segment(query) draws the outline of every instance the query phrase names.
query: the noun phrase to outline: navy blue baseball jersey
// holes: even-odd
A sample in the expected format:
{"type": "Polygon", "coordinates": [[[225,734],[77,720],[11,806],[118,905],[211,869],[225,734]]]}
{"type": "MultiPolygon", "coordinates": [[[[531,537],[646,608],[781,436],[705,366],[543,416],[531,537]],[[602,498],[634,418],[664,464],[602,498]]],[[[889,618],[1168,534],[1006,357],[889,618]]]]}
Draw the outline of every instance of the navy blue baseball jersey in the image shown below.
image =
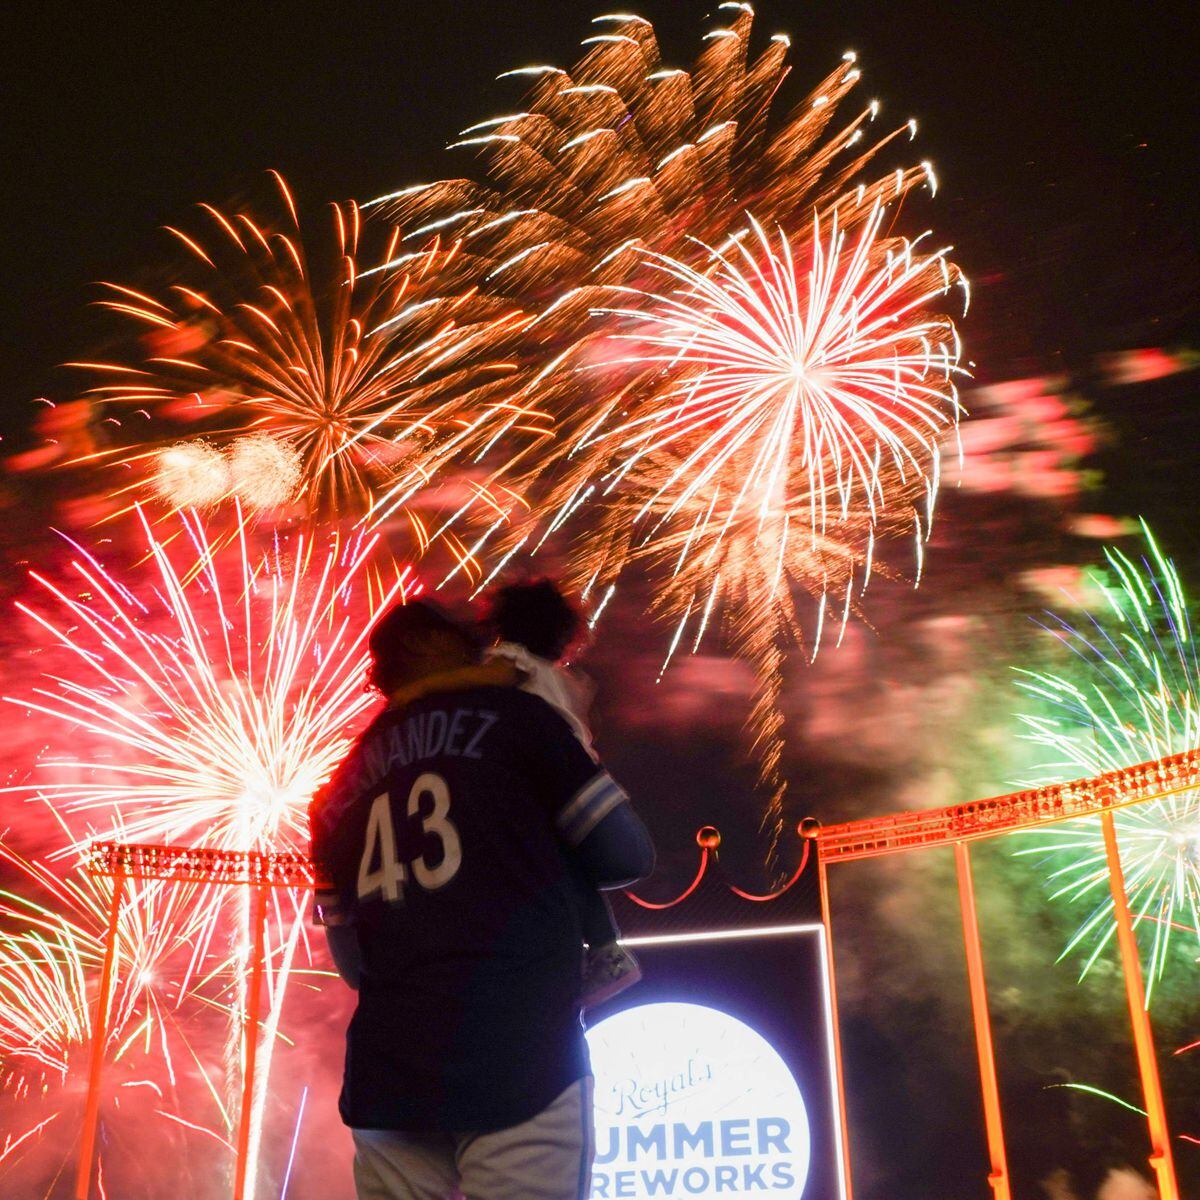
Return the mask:
{"type": "Polygon", "coordinates": [[[580,1016],[582,953],[578,886],[568,854],[626,796],[583,748],[564,720],[542,699],[510,687],[481,687],[434,695],[378,716],[310,808],[312,847],[319,877],[318,920],[354,925],[363,962],[358,1004],[350,1025],[340,1113],[350,1127],[371,1129],[481,1131],[505,1128],[529,1119],[589,1070],[580,1016]]]}

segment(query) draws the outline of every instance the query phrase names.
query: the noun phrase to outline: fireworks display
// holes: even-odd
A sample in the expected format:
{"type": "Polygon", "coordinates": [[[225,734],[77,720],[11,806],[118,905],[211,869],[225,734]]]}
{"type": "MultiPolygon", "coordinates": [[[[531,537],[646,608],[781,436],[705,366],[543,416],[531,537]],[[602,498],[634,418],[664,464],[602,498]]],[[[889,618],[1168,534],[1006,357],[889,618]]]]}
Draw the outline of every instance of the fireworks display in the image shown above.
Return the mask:
{"type": "MultiPolygon", "coordinates": [[[[379,562],[377,535],[273,538],[261,549],[244,520],[234,538],[213,542],[202,519],[184,514],[170,537],[142,517],[143,566],[132,574],[107,567],[96,555],[75,544],[67,582],[34,574],[42,598],[19,607],[43,629],[59,663],[31,695],[7,697],[10,703],[57,731],[31,782],[16,789],[50,806],[61,821],[60,857],[73,861],[91,842],[110,838],[232,850],[307,851],[307,802],[338,762],[374,700],[364,685],[369,618],[416,586],[410,571],[379,562]]],[[[127,1038],[144,1035],[168,1075],[174,1071],[165,1038],[185,1000],[217,1009],[232,1018],[224,1066],[226,1101],[212,1081],[217,1136],[227,1136],[236,1108],[250,938],[248,895],[213,885],[147,885],[122,909],[119,948],[122,965],[111,1036],[116,1055],[127,1038]],[[170,986],[169,1004],[154,989],[170,986]]],[[[0,957],[9,965],[0,1010],[0,1049],[8,1064],[67,1075],[71,1048],[86,1037],[85,979],[99,961],[110,885],[74,875],[61,882],[48,864],[27,863],[12,852],[7,856],[48,898],[43,906],[11,898],[3,909],[14,930],[0,942],[0,957]]],[[[271,1000],[259,1062],[260,1079],[269,1075],[271,1050],[296,956],[305,949],[306,896],[275,892],[265,936],[271,1000]]],[[[258,1092],[253,1138],[261,1134],[265,1084],[258,1092]]]]}
{"type": "MultiPolygon", "coordinates": [[[[652,26],[638,16],[606,15],[571,71],[540,65],[509,73],[532,87],[518,112],[466,129],[454,147],[484,155],[489,184],[458,180],[404,189],[373,203],[406,227],[406,242],[452,235],[492,265],[481,286],[535,316],[523,333],[511,381],[516,412],[533,408],[553,421],[554,439],[515,444],[503,434],[483,443],[476,459],[499,447],[497,473],[531,502],[531,520],[494,521],[502,564],[558,535],[569,542],[570,571],[586,593],[606,605],[629,563],[660,564],[653,608],[673,622],[670,653],[722,627],[734,652],[746,655],[761,683],[751,722],[771,817],[777,820],[783,786],[773,770],[781,750],[777,698],[784,651],[806,637],[814,653],[824,629],[844,623],[870,573],[877,538],[911,533],[920,557],[934,511],[944,433],[958,420],[959,342],[948,309],[948,292],[965,283],[945,252],[898,230],[904,200],[915,188],[937,186],[930,165],[879,166],[892,140],[915,133],[913,122],[868,139],[879,106],[873,102],[840,125],[837,108],[861,78],[853,54],[785,116],[773,111],[787,69],[788,38],[775,37],[756,60],[749,55],[753,18],[748,5],[722,4],[729,26],[712,32],[692,72],[664,68],[652,26]],[[794,594],[808,594],[815,610],[806,620],[794,594]]],[[[377,502],[383,513],[408,495],[396,489],[377,502]]]]}
{"type": "MultiPolygon", "coordinates": [[[[906,196],[935,182],[930,166],[882,164],[887,147],[915,132],[911,122],[869,139],[877,104],[839,124],[838,107],[860,79],[852,54],[789,113],[774,111],[788,67],[785,37],[751,60],[749,6],[724,4],[729,27],[713,31],[691,72],[665,69],[651,25],[637,17],[602,17],[575,68],[513,71],[532,88],[521,112],[465,130],[455,150],[484,154],[488,183],[454,180],[405,189],[368,206],[334,205],[329,245],[302,232],[296,202],[279,174],[271,207],[201,205],[197,227],[167,227],[183,255],[165,287],[109,286],[102,304],[139,332],[104,360],[79,363],[92,381],[84,396],[112,427],[109,445],[82,446],[71,466],[128,471],[124,495],[146,547],[141,584],[76,543],[67,583],[34,573],[40,599],[23,601],[57,664],[30,694],[11,697],[32,717],[70,735],[70,754],[51,744],[26,788],[61,821],[61,860],[106,837],[234,849],[303,849],[303,809],[369,702],[360,685],[365,591],[373,612],[414,583],[405,573],[385,581],[370,567],[377,528],[404,509],[421,552],[440,540],[475,589],[548,539],[569,546],[569,569],[598,618],[633,563],[645,573],[653,608],[673,625],[662,666],[717,628],[755,671],[754,752],[776,818],[782,793],[780,685],[788,647],[845,625],[869,579],[878,539],[928,536],[939,479],[939,448],[958,420],[959,344],[945,299],[963,281],[945,251],[901,230],[906,196]],[[253,514],[310,518],[260,549],[253,514]],[[447,488],[431,522],[418,502],[433,482],[447,488]],[[336,534],[338,517],[366,515],[351,537],[336,534]]],[[[136,978],[150,980],[169,961],[177,1006],[190,996],[231,1017],[212,1135],[228,1139],[239,1065],[250,932],[245,900],[200,887],[136,978]]],[[[22,915],[6,947],[24,986],[7,1015],[10,1054],[37,1042],[21,1019],[49,969],[58,986],[55,1063],[79,1040],[82,966],[96,958],[95,908],[55,895],[46,930],[22,915]],[[38,950],[55,920],[53,953],[38,950]]],[[[265,1070],[303,928],[298,900],[277,897],[268,936],[270,1008],[265,1070]]],[[[131,984],[112,1036],[150,1028],[153,999],[131,984]]]]}
{"type": "Polygon", "coordinates": [[[398,254],[400,231],[382,223],[366,227],[355,204],[333,205],[332,237],[305,241],[295,202],[281,176],[272,173],[278,192],[276,211],[258,212],[199,206],[207,228],[195,234],[169,227],[183,255],[176,281],[157,293],[110,283],[102,305],[132,323],[140,333],[129,358],[76,364],[96,379],[86,395],[111,413],[124,430],[142,430],[141,440],[97,452],[95,458],[132,467],[136,481],[129,490],[162,498],[174,507],[209,506],[235,496],[248,508],[275,508],[290,502],[328,516],[363,511],[380,484],[425,486],[436,473],[441,442],[494,414],[487,400],[507,371],[490,353],[517,316],[508,304],[483,296],[471,283],[475,270],[459,244],[431,240],[419,251],[398,254]],[[380,242],[373,253],[393,267],[383,274],[362,261],[365,241],[380,242]],[[146,416],[155,422],[146,445],[146,416]]]}
{"type": "MultiPolygon", "coordinates": [[[[1147,550],[1139,562],[1112,548],[1106,551],[1108,570],[1095,580],[1106,601],[1103,611],[1080,627],[1056,617],[1048,628],[1070,649],[1076,664],[1065,673],[1023,672],[1023,689],[1048,709],[1022,715],[1028,736],[1046,751],[1045,780],[1054,781],[1090,776],[1196,748],[1200,741],[1200,673],[1185,591],[1173,563],[1162,554],[1149,529],[1142,525],[1147,550]]],[[[1200,946],[1200,795],[1185,792],[1116,812],[1115,819],[1131,905],[1148,944],[1150,990],[1172,962],[1171,942],[1179,935],[1200,946]]],[[[1019,854],[1033,858],[1045,871],[1053,896],[1087,912],[1063,954],[1082,954],[1084,975],[1093,966],[1115,933],[1102,833],[1097,819],[1049,827],[1029,835],[1019,854]]]]}
{"type": "MultiPolygon", "coordinates": [[[[609,642],[601,645],[600,734],[644,771],[691,833],[697,802],[763,810],[764,878],[777,869],[789,777],[806,799],[852,785],[873,809],[957,802],[1009,774],[1013,716],[979,646],[998,574],[989,540],[1023,541],[1017,607],[1080,574],[1060,554],[1068,536],[1119,538],[1130,525],[1076,509],[1109,430],[1076,395],[1082,374],[1120,387],[1193,369],[1187,351],[1134,350],[1095,359],[1084,372],[990,383],[959,399],[969,368],[956,326],[971,297],[951,247],[929,229],[938,177],[913,151],[915,121],[883,119],[852,51],[805,94],[787,35],[762,36],[749,4],[722,2],[688,69],[668,65],[651,22],[626,12],[596,16],[573,66],[523,65],[500,76],[514,109],[463,128],[447,148],[445,176],[311,217],[275,170],[266,196],[202,205],[166,227],[171,254],[131,283],[103,283],[104,348],[74,352],[71,397],[38,400],[30,444],[5,456],[8,473],[51,480],[29,519],[55,528],[8,583],[19,611],[2,701],[18,733],[0,821],[0,1111],[11,1117],[0,1145],[0,1190],[54,1196],[67,1177],[115,885],[81,865],[94,843],[111,840],[229,851],[306,853],[308,806],[379,699],[366,688],[366,640],[375,614],[429,588],[457,601],[522,571],[560,575],[609,642]],[[944,475],[974,507],[932,539],[944,475]],[[735,765],[715,788],[709,767],[732,747],[750,752],[745,781],[735,765]]],[[[324,1060],[281,1072],[291,1026],[331,1020],[302,890],[275,887],[264,902],[262,1019],[250,999],[257,915],[249,888],[129,878],[114,916],[116,969],[106,1043],[97,1187],[102,1196],[159,1194],[142,1141],[154,1125],[181,1194],[227,1194],[244,1085],[252,1077],[247,1195],[322,1194],[300,1136],[309,1089],[333,1078],[324,1060]],[[281,1075],[297,1095],[294,1124],[281,1130],[281,1075]]],[[[1018,672],[1039,783],[1090,776],[1195,748],[1200,738],[1200,669],[1181,575],[1145,526],[1142,557],[1112,548],[1067,617],[1049,616],[1052,665],[1018,672]]],[[[1115,813],[1125,876],[1156,1006],[1200,952],[1200,793],[1184,793],[1115,813]]],[[[1088,976],[1114,939],[1113,909],[1100,823],[1080,821],[1023,832],[1008,871],[1039,871],[1068,933],[1062,955],[1088,976]]],[[[902,994],[942,878],[857,894],[872,965],[902,994]]],[[[1045,1085],[1114,1099],[1106,1083],[1045,1085]]]]}
{"type": "MultiPolygon", "coordinates": [[[[481,286],[536,315],[525,331],[511,384],[522,403],[554,419],[555,443],[535,442],[524,473],[505,442],[502,467],[526,487],[553,524],[620,458],[630,421],[646,444],[677,439],[701,421],[700,405],[681,402],[699,374],[702,402],[723,386],[726,424],[779,399],[779,368],[794,383],[798,351],[810,371],[789,422],[785,412],[776,424],[775,448],[786,448],[817,478],[830,471],[842,487],[842,508],[856,498],[845,486],[855,476],[872,510],[903,505],[913,492],[936,490],[936,446],[928,432],[957,416],[953,384],[945,378],[959,358],[953,327],[936,312],[917,312],[961,280],[942,254],[920,255],[892,229],[905,195],[934,181],[929,164],[868,173],[889,143],[915,130],[911,121],[872,141],[865,137],[879,109],[874,102],[834,130],[837,107],[861,78],[852,55],[784,117],[771,109],[788,69],[788,39],[776,36],[757,60],[748,60],[753,15],[745,4],[723,4],[730,26],[708,34],[706,48],[691,73],[664,68],[652,26],[639,17],[597,17],[598,31],[571,72],[544,65],[508,73],[533,85],[521,111],[468,128],[454,147],[484,154],[491,185],[459,180],[407,188],[373,203],[405,226],[407,242],[453,235],[492,266],[481,286]],[[634,318],[662,352],[641,355],[613,342],[613,317],[634,318]],[[876,458],[893,456],[904,423],[905,488],[891,496],[876,458]],[[877,393],[881,360],[899,353],[891,391],[877,393]],[[693,336],[707,330],[680,361],[668,362],[672,342],[693,336]],[[729,361],[739,320],[745,361],[729,361]],[[748,236],[756,250],[731,258],[729,248],[748,236]],[[881,339],[872,337],[891,316],[904,324],[881,339]],[[660,295],[673,276],[683,294],[660,295]],[[920,391],[920,416],[907,407],[920,391]]],[[[397,493],[378,502],[385,512],[397,493]]]]}

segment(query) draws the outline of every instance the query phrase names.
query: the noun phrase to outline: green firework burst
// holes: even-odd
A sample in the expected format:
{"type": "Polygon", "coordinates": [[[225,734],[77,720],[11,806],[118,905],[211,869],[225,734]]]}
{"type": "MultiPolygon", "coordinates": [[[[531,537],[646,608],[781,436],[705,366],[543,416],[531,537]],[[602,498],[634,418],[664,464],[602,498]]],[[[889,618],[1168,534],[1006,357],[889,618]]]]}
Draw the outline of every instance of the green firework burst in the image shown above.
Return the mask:
{"type": "MultiPolygon", "coordinates": [[[[1136,561],[1114,547],[1105,550],[1107,566],[1093,575],[1106,603],[1077,626],[1052,613],[1044,625],[1073,655],[1074,667],[1061,675],[1021,670],[1020,686],[1042,709],[1018,715],[1028,739],[1045,749],[1036,783],[1041,784],[1099,774],[1200,747],[1200,673],[1185,592],[1177,571],[1143,521],[1144,551],[1136,561]]],[[[1129,897],[1142,946],[1148,954],[1148,995],[1165,974],[1178,933],[1200,946],[1200,791],[1189,791],[1114,813],[1129,897]]],[[[1096,817],[1031,831],[1018,853],[1044,867],[1052,897],[1086,909],[1086,913],[1061,955],[1083,954],[1081,978],[1091,969],[1115,933],[1101,825],[1096,817]]]]}

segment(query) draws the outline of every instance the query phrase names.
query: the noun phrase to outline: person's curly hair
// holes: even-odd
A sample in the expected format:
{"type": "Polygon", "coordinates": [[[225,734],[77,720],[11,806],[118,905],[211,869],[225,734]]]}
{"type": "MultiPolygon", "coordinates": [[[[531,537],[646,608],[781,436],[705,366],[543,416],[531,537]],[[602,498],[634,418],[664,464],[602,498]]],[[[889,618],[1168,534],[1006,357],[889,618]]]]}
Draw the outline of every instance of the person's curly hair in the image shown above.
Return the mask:
{"type": "Polygon", "coordinates": [[[498,640],[520,644],[536,656],[554,661],[561,659],[582,631],[584,624],[583,616],[552,580],[542,579],[510,584],[499,588],[490,596],[488,622],[498,640]]]}

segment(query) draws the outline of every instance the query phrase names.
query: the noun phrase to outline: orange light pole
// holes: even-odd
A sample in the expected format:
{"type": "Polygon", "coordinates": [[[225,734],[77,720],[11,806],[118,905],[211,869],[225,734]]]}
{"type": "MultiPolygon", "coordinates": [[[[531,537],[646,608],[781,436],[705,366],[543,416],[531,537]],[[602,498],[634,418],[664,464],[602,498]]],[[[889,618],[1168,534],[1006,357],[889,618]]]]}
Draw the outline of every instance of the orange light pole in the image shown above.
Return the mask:
{"type": "Polygon", "coordinates": [[[1012,1200],[1011,1182],[1008,1167],[981,943],[969,846],[963,842],[955,842],[954,847],[969,987],[991,1170],[988,1179],[996,1200],[1012,1200]]]}
{"type": "Polygon", "coordinates": [[[264,964],[264,937],[268,888],[260,885],[254,889],[253,932],[253,944],[245,1026],[245,1048],[243,1066],[243,1082],[236,1153],[234,1200],[247,1200],[246,1187],[256,1071],[257,1048],[259,1032],[261,996],[261,980],[264,964]]]}
{"type": "Polygon", "coordinates": [[[818,873],[822,920],[824,927],[823,941],[829,989],[830,1010],[833,1039],[833,1049],[840,1125],[839,1154],[841,1162],[845,1200],[853,1200],[853,1193],[849,1144],[849,1127],[846,1103],[846,1094],[836,982],[829,894],[826,863],[821,859],[818,846],[818,873]]]}
{"type": "Polygon", "coordinates": [[[119,911],[125,880],[148,879],[253,888],[254,892],[252,958],[248,985],[243,1082],[236,1154],[234,1200],[248,1200],[246,1188],[261,1009],[262,977],[265,969],[264,948],[268,896],[271,888],[314,888],[316,881],[313,866],[306,856],[284,852],[230,851],[194,847],[108,842],[93,845],[84,864],[92,876],[113,878],[113,899],[105,945],[100,992],[96,1004],[89,1083],[74,1200],[87,1200],[98,1119],[101,1077],[109,1013],[108,1003],[114,969],[119,911]]]}
{"type": "Polygon", "coordinates": [[[118,923],[126,876],[119,871],[113,874],[112,893],[100,982],[93,1013],[88,1088],[74,1191],[75,1200],[88,1200],[100,1105],[100,1084],[106,1046],[110,999],[115,971],[118,923]]]}
{"type": "Polygon", "coordinates": [[[1144,989],[1141,961],[1130,911],[1112,811],[1104,811],[1101,816],[1111,892],[1113,898],[1119,947],[1139,1071],[1146,1106],[1152,1149],[1149,1160],[1156,1177],[1160,1200],[1180,1200],[1163,1095],[1144,989]]]}

